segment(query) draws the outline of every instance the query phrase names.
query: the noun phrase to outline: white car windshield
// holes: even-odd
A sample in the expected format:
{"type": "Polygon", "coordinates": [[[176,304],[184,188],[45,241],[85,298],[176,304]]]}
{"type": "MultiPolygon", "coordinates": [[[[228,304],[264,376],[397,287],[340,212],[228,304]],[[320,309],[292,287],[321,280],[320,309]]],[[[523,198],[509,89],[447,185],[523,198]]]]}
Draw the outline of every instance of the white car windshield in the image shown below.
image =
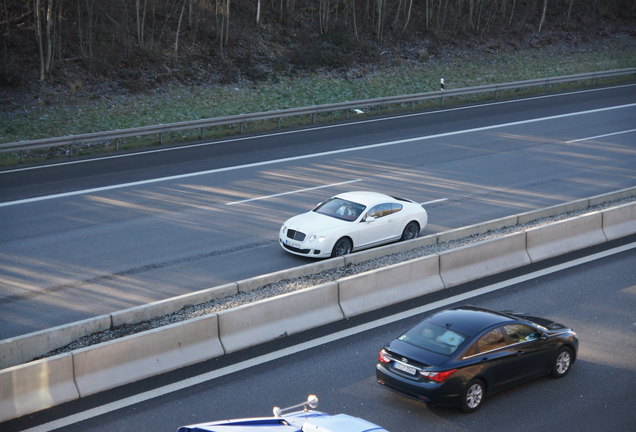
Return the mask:
{"type": "Polygon", "coordinates": [[[347,221],[355,221],[364,211],[366,207],[361,204],[335,197],[322,203],[313,210],[314,212],[347,221]]]}

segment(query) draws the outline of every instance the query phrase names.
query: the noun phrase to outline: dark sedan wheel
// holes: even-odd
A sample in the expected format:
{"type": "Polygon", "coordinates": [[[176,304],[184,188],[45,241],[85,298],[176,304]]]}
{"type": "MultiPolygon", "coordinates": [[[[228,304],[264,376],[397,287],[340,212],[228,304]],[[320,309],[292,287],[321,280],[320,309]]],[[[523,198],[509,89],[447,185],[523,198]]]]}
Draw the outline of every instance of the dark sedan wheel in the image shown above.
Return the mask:
{"type": "Polygon", "coordinates": [[[552,372],[552,376],[556,378],[560,378],[565,376],[569,372],[572,362],[572,353],[570,349],[566,347],[562,347],[558,352],[553,365],[552,372]]]}
{"type": "Polygon", "coordinates": [[[352,243],[350,239],[346,237],[342,237],[335,244],[332,250],[331,256],[334,257],[343,256],[349,254],[352,250],[352,243]]]}
{"type": "Polygon", "coordinates": [[[482,381],[478,379],[470,381],[466,387],[462,395],[461,410],[466,413],[470,413],[475,411],[480,408],[485,396],[485,387],[482,381]]]}
{"type": "Polygon", "coordinates": [[[401,238],[402,241],[406,240],[410,240],[415,238],[419,235],[420,229],[419,224],[414,221],[410,221],[404,229],[401,238]]]}

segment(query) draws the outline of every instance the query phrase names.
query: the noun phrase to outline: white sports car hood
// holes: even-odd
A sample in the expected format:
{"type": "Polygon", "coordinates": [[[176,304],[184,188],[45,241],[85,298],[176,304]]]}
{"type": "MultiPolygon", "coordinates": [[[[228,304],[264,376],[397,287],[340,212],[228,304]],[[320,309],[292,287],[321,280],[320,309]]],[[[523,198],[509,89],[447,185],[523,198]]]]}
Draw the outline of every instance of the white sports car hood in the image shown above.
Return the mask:
{"type": "Polygon", "coordinates": [[[311,211],[293,217],[287,220],[284,225],[289,229],[291,229],[302,232],[308,235],[320,233],[325,234],[333,230],[337,230],[343,227],[352,227],[355,222],[345,221],[311,211]]]}

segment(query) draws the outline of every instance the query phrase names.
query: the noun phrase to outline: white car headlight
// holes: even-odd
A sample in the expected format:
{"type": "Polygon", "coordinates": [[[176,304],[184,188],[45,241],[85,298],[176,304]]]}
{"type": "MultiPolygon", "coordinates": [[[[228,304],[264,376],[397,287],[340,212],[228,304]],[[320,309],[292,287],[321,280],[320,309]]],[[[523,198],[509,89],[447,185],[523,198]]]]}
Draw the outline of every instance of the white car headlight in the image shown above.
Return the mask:
{"type": "Polygon", "coordinates": [[[320,243],[324,242],[326,238],[325,236],[318,236],[314,234],[313,234],[309,236],[308,241],[309,242],[316,242],[316,241],[320,243]]]}

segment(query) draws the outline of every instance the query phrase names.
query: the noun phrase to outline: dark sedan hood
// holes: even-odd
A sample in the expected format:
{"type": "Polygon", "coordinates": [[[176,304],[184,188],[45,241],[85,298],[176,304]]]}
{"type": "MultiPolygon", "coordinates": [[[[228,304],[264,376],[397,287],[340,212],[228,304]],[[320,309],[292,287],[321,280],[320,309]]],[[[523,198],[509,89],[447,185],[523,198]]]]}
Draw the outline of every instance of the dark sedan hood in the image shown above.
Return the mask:
{"type": "Polygon", "coordinates": [[[397,356],[401,356],[419,363],[421,367],[434,366],[439,366],[449,361],[450,357],[438,354],[396,339],[391,342],[386,348],[388,350],[397,356]]]}

